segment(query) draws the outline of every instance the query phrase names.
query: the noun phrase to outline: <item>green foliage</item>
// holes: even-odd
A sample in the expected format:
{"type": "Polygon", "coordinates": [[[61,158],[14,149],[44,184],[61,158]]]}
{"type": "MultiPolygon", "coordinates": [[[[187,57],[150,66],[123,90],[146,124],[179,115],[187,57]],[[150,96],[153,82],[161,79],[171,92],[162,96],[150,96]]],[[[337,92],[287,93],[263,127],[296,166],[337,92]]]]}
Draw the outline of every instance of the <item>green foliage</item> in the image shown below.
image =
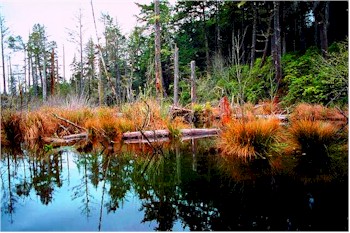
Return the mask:
{"type": "Polygon", "coordinates": [[[233,65],[225,68],[221,71],[213,74],[215,80],[217,80],[215,89],[207,88],[207,90],[221,90],[221,95],[235,96],[239,96],[240,87],[242,91],[243,100],[255,103],[262,99],[267,99],[273,96],[276,89],[276,85],[273,81],[272,63],[270,57],[268,60],[264,65],[264,66],[260,68],[261,63],[261,59],[259,57],[252,68],[248,65],[233,65]],[[238,68],[240,70],[242,78],[242,82],[240,83],[238,82],[237,73],[238,68]]]}
{"type": "Polygon", "coordinates": [[[43,147],[43,149],[46,153],[49,152],[53,150],[53,145],[51,144],[45,144],[43,147]]]}
{"type": "Polygon", "coordinates": [[[286,104],[293,104],[298,102],[302,102],[326,104],[346,104],[348,100],[347,94],[348,88],[348,48],[347,41],[339,43],[335,43],[332,45],[327,59],[323,58],[317,50],[313,47],[309,48],[304,55],[300,56],[296,54],[288,54],[282,57],[283,64],[284,80],[285,85],[287,88],[284,99],[286,104]]]}
{"type": "Polygon", "coordinates": [[[255,103],[262,99],[270,99],[274,97],[276,93],[277,87],[274,81],[274,74],[272,65],[271,56],[261,68],[261,60],[259,57],[255,62],[253,67],[250,69],[246,65],[244,70],[246,75],[250,75],[250,79],[247,84],[245,96],[246,96],[246,100],[250,102],[255,103]]]}

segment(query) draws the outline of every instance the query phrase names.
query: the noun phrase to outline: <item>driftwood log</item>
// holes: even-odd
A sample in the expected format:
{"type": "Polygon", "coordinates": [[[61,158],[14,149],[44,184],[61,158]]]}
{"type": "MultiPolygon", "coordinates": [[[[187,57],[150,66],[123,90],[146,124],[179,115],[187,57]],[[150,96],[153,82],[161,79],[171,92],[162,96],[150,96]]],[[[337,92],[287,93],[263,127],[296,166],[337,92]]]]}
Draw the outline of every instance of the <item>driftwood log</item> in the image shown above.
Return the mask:
{"type": "MultiPolygon", "coordinates": [[[[123,133],[123,138],[124,140],[137,139],[142,139],[146,137],[149,139],[153,139],[165,137],[169,137],[171,133],[167,130],[154,130],[152,131],[143,131],[129,132],[123,133]]],[[[194,128],[196,129],[182,129],[181,128],[180,133],[182,137],[187,136],[195,136],[210,135],[208,136],[216,135],[219,133],[219,129],[213,128],[215,129],[200,129],[194,128]]]]}
{"type": "Polygon", "coordinates": [[[88,139],[88,134],[86,133],[81,133],[79,134],[75,134],[64,136],[61,138],[47,137],[43,137],[42,140],[44,142],[53,145],[54,147],[57,146],[71,145],[74,144],[79,141],[88,139]]]}

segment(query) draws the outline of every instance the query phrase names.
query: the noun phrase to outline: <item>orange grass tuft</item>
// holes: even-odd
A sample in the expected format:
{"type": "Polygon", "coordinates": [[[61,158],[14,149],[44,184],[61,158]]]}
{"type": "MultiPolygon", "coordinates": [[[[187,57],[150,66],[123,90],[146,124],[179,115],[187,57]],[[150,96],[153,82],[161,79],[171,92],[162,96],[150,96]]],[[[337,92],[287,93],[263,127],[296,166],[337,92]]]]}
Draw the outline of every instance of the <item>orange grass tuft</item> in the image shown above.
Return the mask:
{"type": "Polygon", "coordinates": [[[146,130],[159,129],[166,129],[169,121],[167,114],[163,110],[159,104],[154,100],[148,100],[142,103],[142,101],[124,105],[122,111],[123,115],[126,119],[131,120],[134,124],[135,128],[140,129],[146,130]]]}
{"type": "Polygon", "coordinates": [[[258,105],[254,106],[254,112],[255,114],[264,115],[268,115],[280,113],[282,112],[281,108],[279,104],[273,101],[260,101],[258,105]]]}
{"type": "Polygon", "coordinates": [[[311,153],[315,153],[324,151],[325,149],[335,142],[336,137],[337,127],[333,124],[328,122],[320,121],[303,120],[299,120],[292,123],[288,130],[289,130],[291,141],[292,144],[297,145],[302,152],[311,153]]]}
{"type": "Polygon", "coordinates": [[[347,120],[345,116],[343,114],[347,115],[347,111],[345,111],[342,115],[341,110],[340,110],[336,108],[327,108],[321,105],[315,104],[310,104],[302,103],[298,105],[297,105],[291,114],[290,117],[291,120],[314,120],[312,121],[319,120],[347,120]]]}
{"type": "Polygon", "coordinates": [[[175,138],[180,137],[180,130],[182,129],[189,128],[192,126],[187,122],[185,121],[183,117],[175,117],[172,121],[167,124],[167,128],[169,131],[171,136],[175,138]]]}
{"type": "Polygon", "coordinates": [[[19,144],[23,138],[22,129],[23,122],[22,121],[21,115],[17,113],[9,111],[4,111],[1,116],[1,131],[2,129],[1,136],[1,142],[3,142],[6,144],[19,144]]]}
{"type": "Polygon", "coordinates": [[[278,137],[278,133],[280,129],[279,121],[275,119],[260,119],[246,122],[240,121],[231,121],[223,131],[221,136],[219,139],[219,146],[223,151],[226,155],[238,157],[246,159],[250,159],[254,158],[258,156],[261,157],[265,156],[268,152],[273,143],[277,141],[278,137]]]}

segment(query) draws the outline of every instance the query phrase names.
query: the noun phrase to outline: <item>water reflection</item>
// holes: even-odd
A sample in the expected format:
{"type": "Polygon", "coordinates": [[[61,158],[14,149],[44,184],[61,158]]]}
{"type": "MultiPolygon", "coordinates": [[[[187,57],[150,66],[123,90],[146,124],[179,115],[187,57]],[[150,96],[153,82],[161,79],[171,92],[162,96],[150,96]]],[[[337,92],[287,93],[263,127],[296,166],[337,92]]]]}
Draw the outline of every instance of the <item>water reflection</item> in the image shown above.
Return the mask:
{"type": "Polygon", "coordinates": [[[278,157],[265,160],[257,160],[247,165],[239,160],[229,160],[221,158],[212,147],[212,140],[205,140],[171,143],[159,153],[143,144],[130,146],[125,144],[115,152],[111,150],[93,150],[89,152],[78,152],[70,147],[48,152],[24,150],[20,153],[2,148],[1,168],[2,214],[1,221],[3,230],[8,231],[26,230],[115,231],[165,231],[170,230],[181,231],[194,230],[198,231],[211,230],[219,231],[254,230],[348,230],[348,207],[347,164],[346,154],[338,155],[330,158],[312,171],[304,171],[305,162],[302,158],[288,157],[278,157]]]}

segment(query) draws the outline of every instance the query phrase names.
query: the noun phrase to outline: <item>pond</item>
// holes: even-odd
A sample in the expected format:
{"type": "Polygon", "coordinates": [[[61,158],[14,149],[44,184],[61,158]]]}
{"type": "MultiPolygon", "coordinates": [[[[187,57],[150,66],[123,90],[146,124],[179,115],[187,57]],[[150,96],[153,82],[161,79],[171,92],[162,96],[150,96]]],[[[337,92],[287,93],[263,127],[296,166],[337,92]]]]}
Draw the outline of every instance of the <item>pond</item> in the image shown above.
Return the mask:
{"type": "Polygon", "coordinates": [[[211,138],[173,143],[165,148],[158,147],[154,148],[159,153],[152,153],[150,149],[144,145],[134,145],[132,149],[124,146],[116,152],[99,149],[92,149],[88,152],[78,151],[72,147],[34,151],[26,149],[17,150],[2,148],[1,167],[1,190],[2,194],[1,219],[1,231],[164,231],[168,230],[179,231],[222,231],[309,230],[348,230],[348,184],[347,163],[345,169],[339,169],[338,164],[329,164],[333,168],[319,174],[301,173],[295,169],[295,159],[289,158],[282,162],[287,165],[278,170],[278,165],[282,161],[274,161],[274,167],[269,160],[258,160],[250,164],[234,161],[226,162],[213,147],[211,138]]]}

